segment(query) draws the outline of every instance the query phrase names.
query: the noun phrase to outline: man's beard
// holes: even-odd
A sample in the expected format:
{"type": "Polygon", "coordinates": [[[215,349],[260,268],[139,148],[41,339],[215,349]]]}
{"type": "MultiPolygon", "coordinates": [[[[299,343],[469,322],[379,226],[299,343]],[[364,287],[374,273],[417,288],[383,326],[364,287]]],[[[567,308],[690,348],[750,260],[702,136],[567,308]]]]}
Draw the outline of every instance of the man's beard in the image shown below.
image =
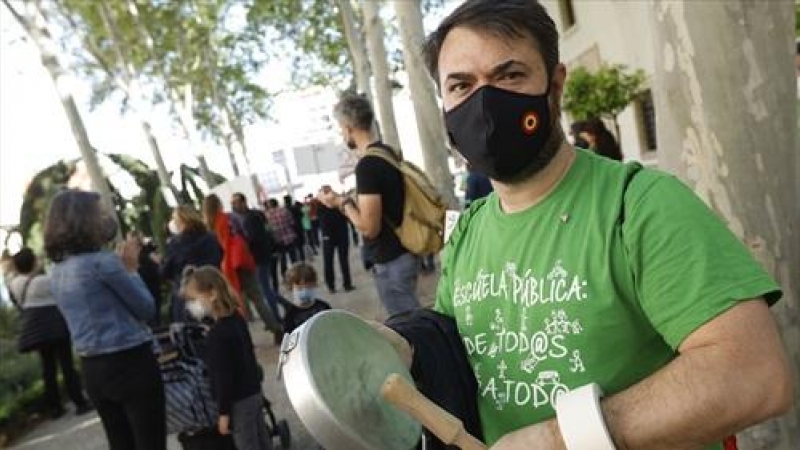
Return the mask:
{"type": "Polygon", "coordinates": [[[550,135],[542,150],[536,156],[523,170],[508,177],[494,178],[495,181],[505,184],[512,185],[523,183],[547,167],[558,152],[565,138],[563,130],[560,123],[560,113],[558,112],[560,105],[556,105],[552,114],[553,120],[550,135]]]}

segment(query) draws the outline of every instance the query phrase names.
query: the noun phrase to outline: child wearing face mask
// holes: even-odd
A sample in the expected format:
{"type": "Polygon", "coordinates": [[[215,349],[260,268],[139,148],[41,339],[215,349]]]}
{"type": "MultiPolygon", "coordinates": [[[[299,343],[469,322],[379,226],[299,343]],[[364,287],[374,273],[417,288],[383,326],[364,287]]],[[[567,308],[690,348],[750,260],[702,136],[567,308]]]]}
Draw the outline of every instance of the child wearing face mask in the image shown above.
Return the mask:
{"type": "Polygon", "coordinates": [[[260,382],[261,374],[254,352],[254,347],[246,322],[238,312],[238,304],[235,293],[217,267],[209,266],[196,267],[188,265],[183,274],[181,294],[187,301],[187,311],[198,320],[210,319],[214,321],[206,337],[206,351],[205,358],[213,395],[218,407],[218,432],[223,435],[232,434],[237,450],[267,450],[272,448],[270,435],[264,420],[262,391],[260,382]]]}
{"type": "Polygon", "coordinates": [[[318,280],[316,271],[311,265],[301,262],[294,265],[287,271],[285,281],[292,291],[292,296],[291,301],[284,304],[286,311],[284,317],[284,331],[287,335],[313,316],[322,311],[331,309],[330,305],[326,302],[317,298],[316,293],[318,280]]]}

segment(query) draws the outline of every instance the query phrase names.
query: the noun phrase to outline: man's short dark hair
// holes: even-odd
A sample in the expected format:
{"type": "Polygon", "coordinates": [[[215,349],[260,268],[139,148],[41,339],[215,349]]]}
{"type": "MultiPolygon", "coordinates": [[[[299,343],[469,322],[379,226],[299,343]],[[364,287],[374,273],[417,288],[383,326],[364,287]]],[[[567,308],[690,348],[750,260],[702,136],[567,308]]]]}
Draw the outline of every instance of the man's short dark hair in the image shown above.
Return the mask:
{"type": "Polygon", "coordinates": [[[274,198],[269,198],[267,204],[272,208],[274,208],[279,206],[279,205],[278,201],[274,198]]]}
{"type": "Polygon", "coordinates": [[[23,247],[20,251],[13,255],[12,259],[16,272],[23,275],[31,273],[35,269],[36,258],[34,252],[29,247],[23,247]]]}
{"type": "Polygon", "coordinates": [[[423,58],[430,74],[438,87],[439,81],[439,71],[438,62],[442,44],[451,30],[456,27],[463,27],[476,31],[489,33],[507,39],[527,38],[532,40],[543,59],[549,79],[559,61],[558,32],[554,22],[545,9],[537,0],[467,0],[442,21],[436,30],[429,35],[423,47],[423,58]]]}
{"type": "Polygon", "coordinates": [[[371,105],[369,101],[365,96],[348,91],[341,96],[338,102],[334,107],[333,114],[335,119],[348,125],[364,131],[371,131],[374,118],[374,113],[371,105]]]}
{"type": "Polygon", "coordinates": [[[236,198],[234,199],[241,201],[246,207],[247,205],[247,200],[246,196],[242,193],[241,192],[237,192],[232,194],[232,198],[236,198]]]}

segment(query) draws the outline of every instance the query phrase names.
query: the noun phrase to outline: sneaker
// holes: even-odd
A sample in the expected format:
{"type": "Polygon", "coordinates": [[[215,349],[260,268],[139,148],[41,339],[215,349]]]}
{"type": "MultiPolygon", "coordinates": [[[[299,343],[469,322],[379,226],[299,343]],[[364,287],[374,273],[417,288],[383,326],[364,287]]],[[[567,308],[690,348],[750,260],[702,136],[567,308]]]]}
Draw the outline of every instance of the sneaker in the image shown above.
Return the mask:
{"type": "Polygon", "coordinates": [[[346,286],[343,288],[345,292],[350,292],[356,289],[355,288],[354,286],[346,286]]]}

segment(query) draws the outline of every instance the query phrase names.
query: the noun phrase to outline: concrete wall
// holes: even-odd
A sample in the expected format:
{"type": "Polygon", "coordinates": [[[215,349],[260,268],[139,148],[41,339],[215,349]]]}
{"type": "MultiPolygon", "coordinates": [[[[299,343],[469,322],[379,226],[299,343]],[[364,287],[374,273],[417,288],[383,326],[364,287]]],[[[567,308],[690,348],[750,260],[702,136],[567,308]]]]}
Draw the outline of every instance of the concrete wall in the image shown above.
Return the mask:
{"type": "MultiPolygon", "coordinates": [[[[542,0],[543,4],[555,21],[561,37],[560,51],[562,60],[568,67],[583,66],[591,70],[601,63],[626,65],[632,69],[642,69],[646,74],[648,87],[654,71],[654,52],[652,42],[652,35],[649,29],[649,9],[647,1],[572,0],[576,23],[566,31],[559,4],[561,0],[542,0]]],[[[656,154],[645,150],[643,133],[640,129],[638,114],[632,104],[618,116],[621,137],[620,142],[626,159],[640,160],[648,164],[655,164],[656,154]]],[[[565,120],[565,126],[569,125],[570,120],[565,120]]]]}

